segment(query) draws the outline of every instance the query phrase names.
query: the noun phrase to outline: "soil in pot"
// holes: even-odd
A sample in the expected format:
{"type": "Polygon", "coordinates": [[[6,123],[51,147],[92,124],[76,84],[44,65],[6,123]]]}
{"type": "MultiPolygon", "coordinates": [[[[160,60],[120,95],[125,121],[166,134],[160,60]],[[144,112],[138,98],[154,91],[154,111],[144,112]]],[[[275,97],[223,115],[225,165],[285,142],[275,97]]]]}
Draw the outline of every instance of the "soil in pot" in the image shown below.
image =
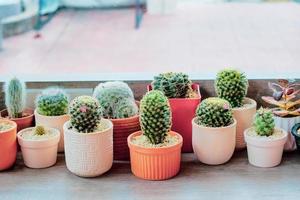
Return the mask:
{"type": "Polygon", "coordinates": [[[15,122],[16,122],[17,126],[17,130],[18,132],[23,129],[34,126],[34,111],[32,109],[26,108],[23,113],[21,118],[10,118],[6,109],[1,111],[0,113],[1,117],[3,117],[15,122]]]}

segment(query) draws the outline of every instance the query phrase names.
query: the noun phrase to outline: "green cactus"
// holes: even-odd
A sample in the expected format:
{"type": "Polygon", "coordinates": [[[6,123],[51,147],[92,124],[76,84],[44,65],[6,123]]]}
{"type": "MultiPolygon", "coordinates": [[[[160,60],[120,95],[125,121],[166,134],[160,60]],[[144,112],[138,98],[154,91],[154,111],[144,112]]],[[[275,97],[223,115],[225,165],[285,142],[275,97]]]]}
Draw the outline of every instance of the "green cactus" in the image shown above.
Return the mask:
{"type": "Polygon", "coordinates": [[[81,133],[90,133],[96,131],[101,121],[102,110],[97,99],[94,98],[90,96],[81,96],[77,97],[70,103],[69,108],[69,112],[71,117],[70,124],[71,122],[71,127],[69,128],[73,128],[76,130],[81,133]]]}
{"type": "Polygon", "coordinates": [[[215,81],[215,89],[218,96],[219,97],[229,101],[229,102],[233,108],[237,107],[241,107],[243,105],[243,101],[247,93],[248,87],[248,81],[245,75],[245,74],[233,69],[226,69],[219,72],[215,81]]]}
{"type": "Polygon", "coordinates": [[[42,91],[42,94],[40,95],[36,98],[36,102],[37,112],[42,115],[49,116],[58,116],[62,115],[67,114],[68,110],[68,106],[69,98],[66,94],[64,90],[59,88],[54,87],[50,87],[42,91]]]}
{"type": "Polygon", "coordinates": [[[121,100],[120,100],[113,111],[113,115],[116,119],[127,118],[131,117],[135,115],[137,115],[138,111],[138,107],[136,103],[136,102],[131,99],[126,98],[121,100]]]}
{"type": "Polygon", "coordinates": [[[46,134],[46,130],[45,130],[44,126],[36,126],[34,129],[34,134],[37,135],[41,136],[46,134]]]}
{"type": "Polygon", "coordinates": [[[153,89],[162,91],[168,98],[185,98],[188,94],[191,88],[192,83],[189,79],[188,75],[183,73],[179,73],[169,72],[168,73],[164,73],[160,74],[159,75],[154,77],[152,84],[153,89]]]}
{"type": "Polygon", "coordinates": [[[153,90],[149,92],[142,98],[140,106],[140,118],[141,128],[143,133],[149,140],[153,144],[159,144],[164,142],[165,138],[170,130],[171,126],[171,112],[169,103],[167,98],[161,91],[153,90]]]}
{"type": "Polygon", "coordinates": [[[267,137],[272,135],[274,131],[275,123],[273,118],[273,114],[271,110],[260,108],[256,113],[254,121],[254,127],[257,134],[261,136],[267,136],[267,137]]]}
{"type": "Polygon", "coordinates": [[[233,118],[232,109],[228,101],[225,100],[220,98],[215,97],[211,97],[204,100],[199,104],[197,109],[196,112],[196,121],[195,121],[198,125],[208,127],[224,127],[229,125],[233,123],[233,118]]]}

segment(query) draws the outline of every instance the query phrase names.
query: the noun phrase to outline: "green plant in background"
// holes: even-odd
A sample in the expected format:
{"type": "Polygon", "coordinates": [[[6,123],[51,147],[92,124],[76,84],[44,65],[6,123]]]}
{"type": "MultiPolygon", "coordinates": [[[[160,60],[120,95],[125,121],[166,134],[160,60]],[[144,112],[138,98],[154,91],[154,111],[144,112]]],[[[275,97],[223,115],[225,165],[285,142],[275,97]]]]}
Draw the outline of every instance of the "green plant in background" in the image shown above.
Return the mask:
{"type": "Polygon", "coordinates": [[[36,98],[36,102],[37,112],[42,115],[49,116],[58,116],[62,115],[67,114],[68,110],[69,97],[68,97],[63,89],[55,87],[51,87],[42,91],[42,94],[40,95],[36,98]]]}
{"type": "Polygon", "coordinates": [[[97,98],[100,104],[103,109],[103,117],[108,118],[115,119],[131,117],[137,114],[138,114],[138,108],[135,102],[134,96],[132,91],[129,86],[125,83],[120,81],[112,81],[114,82],[110,82],[100,83],[95,89],[93,95],[96,99],[97,98]]]}
{"type": "Polygon", "coordinates": [[[37,135],[41,136],[46,134],[46,130],[45,130],[44,126],[36,126],[34,129],[34,134],[37,135]]]}
{"type": "Polygon", "coordinates": [[[218,97],[222,98],[226,100],[230,103],[233,108],[240,107],[243,105],[243,101],[247,93],[248,87],[248,81],[245,75],[245,74],[233,69],[226,69],[219,72],[215,81],[215,89],[218,97]]]}
{"type": "Polygon", "coordinates": [[[211,97],[204,100],[199,104],[197,109],[196,112],[196,120],[195,122],[199,125],[207,127],[224,127],[229,125],[233,123],[233,117],[232,110],[231,106],[229,102],[223,99],[215,97],[211,97]]]}
{"type": "Polygon", "coordinates": [[[16,78],[12,78],[12,79],[5,83],[4,87],[5,95],[5,104],[7,108],[9,117],[12,118],[20,118],[23,116],[22,114],[25,109],[26,99],[26,88],[25,83],[16,78]]]}
{"type": "Polygon", "coordinates": [[[256,113],[254,121],[254,127],[257,134],[261,136],[270,136],[273,134],[275,125],[273,117],[273,114],[271,110],[267,109],[260,108],[256,113]]]}
{"type": "Polygon", "coordinates": [[[70,104],[69,108],[69,112],[71,117],[70,124],[71,122],[71,127],[69,128],[73,128],[76,130],[81,133],[90,133],[96,131],[99,124],[100,124],[102,112],[101,106],[100,106],[98,100],[90,96],[79,96],[74,99],[70,104]]]}
{"type": "Polygon", "coordinates": [[[171,128],[171,112],[169,103],[167,98],[161,91],[153,90],[149,92],[142,98],[140,106],[140,118],[141,128],[143,133],[149,140],[153,144],[158,144],[163,143],[167,135],[171,128]]]}

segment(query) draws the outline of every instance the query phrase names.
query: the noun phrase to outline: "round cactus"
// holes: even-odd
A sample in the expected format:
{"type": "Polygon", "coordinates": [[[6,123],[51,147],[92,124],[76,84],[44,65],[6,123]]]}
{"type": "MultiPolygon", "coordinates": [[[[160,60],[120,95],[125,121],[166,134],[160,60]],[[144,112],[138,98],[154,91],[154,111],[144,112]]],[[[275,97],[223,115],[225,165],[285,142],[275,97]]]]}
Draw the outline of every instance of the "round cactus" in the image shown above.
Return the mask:
{"type": "Polygon", "coordinates": [[[101,119],[102,110],[97,99],[94,98],[90,96],[79,96],[74,99],[70,104],[69,108],[69,112],[71,117],[70,124],[71,122],[71,127],[69,128],[73,128],[76,130],[81,133],[90,133],[95,131],[98,127],[100,123],[101,119]]]}
{"type": "Polygon", "coordinates": [[[126,98],[121,100],[120,100],[113,111],[113,116],[117,119],[126,118],[131,117],[137,114],[138,112],[138,107],[136,103],[131,99],[126,98]]]}
{"type": "Polygon", "coordinates": [[[197,109],[196,112],[196,123],[199,125],[207,127],[224,127],[229,125],[233,123],[233,118],[232,109],[228,101],[225,100],[220,98],[215,97],[211,97],[204,100],[199,104],[197,109]]]}
{"type": "Polygon", "coordinates": [[[42,91],[42,94],[37,97],[36,102],[37,112],[42,115],[49,116],[57,116],[66,114],[68,111],[68,105],[69,99],[63,89],[52,87],[46,89],[42,91]]]}
{"type": "Polygon", "coordinates": [[[248,81],[244,73],[242,73],[236,70],[232,69],[227,69],[218,73],[215,82],[215,87],[218,97],[222,98],[226,100],[230,103],[233,108],[237,107],[241,107],[243,105],[243,101],[247,93],[248,87],[248,81]]]}
{"type": "Polygon", "coordinates": [[[46,130],[45,130],[44,126],[36,126],[34,129],[34,134],[37,135],[41,135],[39,136],[44,135],[46,134],[46,130]]]}
{"type": "Polygon", "coordinates": [[[153,144],[159,144],[164,142],[165,138],[170,130],[171,126],[171,112],[169,103],[167,98],[161,91],[153,90],[149,92],[142,98],[140,106],[140,118],[141,128],[143,133],[149,140],[153,144]]]}
{"type": "Polygon", "coordinates": [[[272,135],[274,131],[275,123],[274,124],[273,114],[271,110],[260,108],[257,112],[255,116],[254,123],[254,127],[257,134],[261,136],[267,136],[267,137],[272,135]]]}

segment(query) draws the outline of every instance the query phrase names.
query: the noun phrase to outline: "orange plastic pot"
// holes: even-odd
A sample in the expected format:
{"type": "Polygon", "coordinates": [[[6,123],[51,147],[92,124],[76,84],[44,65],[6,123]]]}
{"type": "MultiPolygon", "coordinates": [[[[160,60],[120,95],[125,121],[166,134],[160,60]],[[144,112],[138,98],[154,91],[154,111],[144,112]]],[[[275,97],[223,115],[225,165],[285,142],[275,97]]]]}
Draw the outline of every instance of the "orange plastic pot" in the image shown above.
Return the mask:
{"type": "Polygon", "coordinates": [[[130,151],[131,170],[134,175],[140,178],[148,180],[165,180],[173,177],[178,174],[180,169],[181,155],[181,151],[183,140],[181,135],[172,131],[168,134],[174,135],[178,135],[176,136],[180,139],[178,143],[172,146],[167,147],[147,148],[136,145],[131,142],[133,138],[143,133],[139,131],[132,134],[128,137],[128,144],[130,151]]]}
{"type": "Polygon", "coordinates": [[[12,124],[14,126],[8,130],[0,131],[0,171],[10,168],[15,162],[16,161],[17,147],[16,137],[17,129],[17,125],[15,122],[5,119],[0,119],[0,122],[7,122],[12,124]]]}

